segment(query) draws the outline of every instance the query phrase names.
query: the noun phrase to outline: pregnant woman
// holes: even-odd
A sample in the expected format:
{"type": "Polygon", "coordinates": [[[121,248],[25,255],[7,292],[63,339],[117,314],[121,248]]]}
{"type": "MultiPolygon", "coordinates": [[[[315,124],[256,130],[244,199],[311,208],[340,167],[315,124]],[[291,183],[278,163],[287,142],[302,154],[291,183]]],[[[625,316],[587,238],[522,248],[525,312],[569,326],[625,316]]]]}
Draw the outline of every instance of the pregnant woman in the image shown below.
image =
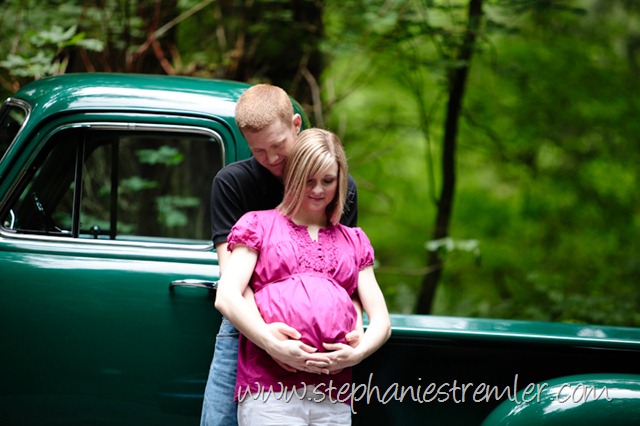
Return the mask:
{"type": "Polygon", "coordinates": [[[378,349],[389,337],[390,330],[388,310],[373,271],[373,249],[365,233],[359,228],[350,228],[339,224],[346,198],[348,173],[345,153],[336,135],[323,129],[309,129],[300,133],[284,169],[284,200],[276,209],[247,213],[235,225],[228,238],[229,262],[217,289],[216,308],[241,331],[236,389],[239,424],[351,424],[349,389],[351,381],[351,368],[378,349]],[[269,329],[270,325],[283,323],[300,332],[299,338],[286,340],[292,355],[301,350],[317,356],[308,362],[306,371],[294,371],[277,363],[268,353],[277,345],[282,344],[269,329]],[[358,320],[351,296],[355,291],[369,319],[369,325],[355,349],[347,344],[344,336],[354,329],[358,320]],[[248,285],[252,288],[259,313],[246,304],[243,294],[248,285]]]}

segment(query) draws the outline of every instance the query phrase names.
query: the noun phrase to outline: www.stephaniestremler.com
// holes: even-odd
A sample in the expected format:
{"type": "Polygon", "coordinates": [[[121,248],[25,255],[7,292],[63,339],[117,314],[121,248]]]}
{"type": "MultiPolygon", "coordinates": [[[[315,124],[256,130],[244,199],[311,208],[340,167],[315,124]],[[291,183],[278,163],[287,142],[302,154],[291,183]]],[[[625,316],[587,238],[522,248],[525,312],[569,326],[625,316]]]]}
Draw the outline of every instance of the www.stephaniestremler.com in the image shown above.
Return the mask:
{"type": "MultiPolygon", "coordinates": [[[[457,404],[468,402],[480,403],[501,400],[505,397],[518,404],[536,402],[540,402],[542,393],[549,385],[545,383],[529,383],[519,395],[518,374],[515,375],[513,385],[501,387],[482,383],[460,383],[456,380],[439,384],[432,383],[405,386],[395,383],[383,387],[373,384],[373,373],[370,373],[367,384],[345,383],[339,388],[333,386],[333,382],[310,385],[301,382],[298,386],[288,387],[279,382],[280,388],[270,386],[268,389],[258,384],[258,392],[253,392],[248,388],[238,390],[238,401],[241,402],[248,398],[267,402],[268,398],[283,399],[287,402],[292,398],[305,399],[316,402],[321,402],[328,399],[333,403],[350,403],[352,414],[358,414],[354,407],[355,402],[362,401],[367,404],[379,403],[386,404],[392,401],[426,403],[451,401],[457,404]]],[[[599,399],[603,397],[611,402],[606,386],[599,389],[583,384],[573,385],[566,384],[559,388],[555,400],[561,403],[576,403],[590,399],[599,399]]]]}

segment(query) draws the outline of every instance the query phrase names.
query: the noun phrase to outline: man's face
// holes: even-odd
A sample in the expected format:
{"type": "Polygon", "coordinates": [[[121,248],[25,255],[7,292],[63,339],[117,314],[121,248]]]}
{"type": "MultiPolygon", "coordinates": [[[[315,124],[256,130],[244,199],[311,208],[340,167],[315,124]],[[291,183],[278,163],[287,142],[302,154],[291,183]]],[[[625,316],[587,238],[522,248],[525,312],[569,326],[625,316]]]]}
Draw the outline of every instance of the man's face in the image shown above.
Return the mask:
{"type": "Polygon", "coordinates": [[[253,155],[260,164],[271,172],[275,176],[282,179],[285,162],[295,141],[300,128],[301,122],[301,117],[297,114],[292,117],[292,121],[287,123],[277,120],[260,131],[256,132],[246,132],[245,137],[253,155]]]}

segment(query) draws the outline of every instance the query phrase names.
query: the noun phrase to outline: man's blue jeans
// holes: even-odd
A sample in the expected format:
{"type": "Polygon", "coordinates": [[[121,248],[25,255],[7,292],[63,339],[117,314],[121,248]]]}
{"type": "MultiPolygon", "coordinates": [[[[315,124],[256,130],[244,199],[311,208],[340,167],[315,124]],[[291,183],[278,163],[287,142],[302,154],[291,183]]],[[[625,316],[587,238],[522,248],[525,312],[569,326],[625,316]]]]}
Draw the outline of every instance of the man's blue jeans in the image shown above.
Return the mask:
{"type": "Polygon", "coordinates": [[[237,405],[234,401],[238,359],[238,348],[239,332],[224,316],[216,340],[214,354],[209,373],[204,396],[201,418],[201,426],[237,426],[237,405]]]}

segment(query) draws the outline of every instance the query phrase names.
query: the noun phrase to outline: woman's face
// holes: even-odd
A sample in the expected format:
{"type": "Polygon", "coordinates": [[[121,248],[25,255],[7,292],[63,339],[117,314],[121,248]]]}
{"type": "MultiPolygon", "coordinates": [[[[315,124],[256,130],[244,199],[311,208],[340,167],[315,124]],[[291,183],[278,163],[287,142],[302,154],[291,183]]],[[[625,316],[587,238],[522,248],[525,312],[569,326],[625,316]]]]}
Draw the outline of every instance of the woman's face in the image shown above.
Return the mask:
{"type": "Polygon", "coordinates": [[[311,177],[307,180],[304,197],[301,209],[310,213],[315,212],[325,212],[327,207],[334,199],[336,195],[338,184],[338,166],[336,162],[333,165],[326,169],[311,177]]]}

